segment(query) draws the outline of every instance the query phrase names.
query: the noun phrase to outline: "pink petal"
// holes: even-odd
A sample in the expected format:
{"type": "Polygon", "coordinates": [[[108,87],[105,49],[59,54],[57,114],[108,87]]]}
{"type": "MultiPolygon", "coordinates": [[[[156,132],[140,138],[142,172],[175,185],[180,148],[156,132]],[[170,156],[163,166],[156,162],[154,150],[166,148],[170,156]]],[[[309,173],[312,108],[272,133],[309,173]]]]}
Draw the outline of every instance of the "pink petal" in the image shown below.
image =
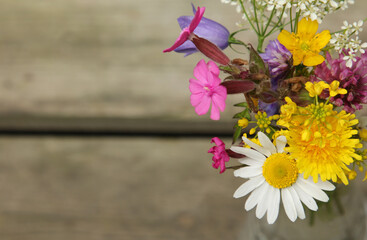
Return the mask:
{"type": "Polygon", "coordinates": [[[189,88],[191,93],[193,94],[202,93],[206,91],[203,89],[203,85],[198,81],[194,79],[190,79],[189,81],[190,83],[189,88]]]}
{"type": "Polygon", "coordinates": [[[214,92],[219,95],[225,100],[227,97],[227,89],[223,86],[220,85],[214,88],[214,92]]]}
{"type": "Polygon", "coordinates": [[[210,86],[214,87],[219,85],[221,83],[221,79],[217,76],[211,72],[209,71],[207,75],[207,82],[208,82],[210,86]]]}
{"type": "Polygon", "coordinates": [[[189,30],[186,28],[182,30],[179,36],[176,40],[175,43],[169,48],[162,51],[165,52],[170,52],[174,50],[178,47],[182,45],[185,41],[187,41],[190,34],[189,30]]]}
{"type": "Polygon", "coordinates": [[[208,82],[207,80],[208,76],[208,68],[206,64],[204,58],[197,63],[197,64],[194,69],[194,75],[200,82],[204,84],[208,82]]]}
{"type": "Polygon", "coordinates": [[[224,142],[219,138],[217,137],[215,137],[211,139],[211,143],[215,142],[214,143],[218,146],[222,146],[221,145],[225,146],[224,142]]]}
{"type": "Polygon", "coordinates": [[[210,118],[213,120],[219,120],[220,118],[220,114],[218,106],[214,103],[216,102],[213,102],[212,105],[210,118]]]}
{"type": "Polygon", "coordinates": [[[193,19],[190,24],[188,28],[189,28],[189,32],[192,33],[199,24],[202,18],[205,11],[205,7],[200,8],[199,6],[198,8],[193,19]]]}
{"type": "Polygon", "coordinates": [[[219,76],[220,72],[219,68],[218,67],[215,62],[211,61],[208,61],[207,65],[210,72],[212,72],[215,76],[219,76]]]}
{"type": "Polygon", "coordinates": [[[202,115],[207,113],[210,107],[211,99],[210,97],[204,94],[203,95],[202,99],[201,97],[201,102],[195,107],[195,111],[198,115],[202,115]]]}
{"type": "Polygon", "coordinates": [[[212,95],[212,99],[213,103],[214,104],[222,111],[224,111],[226,106],[225,101],[226,99],[219,95],[215,93],[212,95]]]}
{"type": "Polygon", "coordinates": [[[203,97],[206,94],[202,93],[197,93],[199,94],[192,94],[190,97],[190,101],[192,106],[195,107],[201,102],[203,97]]]}

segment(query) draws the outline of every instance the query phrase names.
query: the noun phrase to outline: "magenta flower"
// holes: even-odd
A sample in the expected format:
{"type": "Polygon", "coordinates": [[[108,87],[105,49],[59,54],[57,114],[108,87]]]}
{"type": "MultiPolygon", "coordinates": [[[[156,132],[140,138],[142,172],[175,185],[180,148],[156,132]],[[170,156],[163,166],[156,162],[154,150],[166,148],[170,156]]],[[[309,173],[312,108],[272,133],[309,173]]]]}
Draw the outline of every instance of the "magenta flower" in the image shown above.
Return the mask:
{"type": "Polygon", "coordinates": [[[189,79],[190,84],[189,87],[191,93],[192,93],[190,98],[192,106],[195,107],[195,111],[198,115],[202,115],[207,113],[211,105],[212,105],[210,118],[213,120],[220,120],[220,111],[224,111],[225,107],[225,102],[227,95],[227,91],[224,86],[220,85],[221,81],[219,77],[219,69],[217,65],[212,61],[210,61],[206,64],[203,58],[198,63],[194,69],[194,75],[197,79],[189,79]]]}
{"type": "Polygon", "coordinates": [[[194,37],[194,31],[199,24],[202,18],[205,11],[205,7],[200,8],[199,6],[194,17],[188,27],[183,28],[179,36],[173,45],[169,48],[164,50],[163,52],[169,52],[174,50],[180,46],[189,39],[194,37]]]}
{"type": "MultiPolygon", "coordinates": [[[[344,110],[350,113],[354,113],[356,109],[357,111],[363,108],[362,104],[367,104],[367,53],[362,55],[361,57],[356,57],[356,60],[350,68],[346,66],[346,61],[343,59],[345,55],[341,54],[334,60],[328,52],[326,54],[326,61],[316,67],[314,73],[316,75],[311,77],[311,81],[318,81],[322,80],[330,83],[336,80],[340,82],[340,87],[346,89],[348,93],[344,95],[340,94],[334,97],[331,97],[330,101],[338,106],[343,106],[344,110]]],[[[323,97],[328,97],[328,93],[327,95],[323,97]]]]}
{"type": "Polygon", "coordinates": [[[215,142],[214,143],[218,146],[213,146],[213,147],[209,149],[208,153],[212,153],[214,155],[212,158],[213,162],[212,166],[216,169],[218,169],[219,166],[220,168],[220,174],[224,172],[226,170],[225,163],[226,162],[228,162],[230,158],[229,157],[227,153],[225,148],[225,144],[217,137],[213,137],[215,138],[212,138],[211,143],[215,142]]]}

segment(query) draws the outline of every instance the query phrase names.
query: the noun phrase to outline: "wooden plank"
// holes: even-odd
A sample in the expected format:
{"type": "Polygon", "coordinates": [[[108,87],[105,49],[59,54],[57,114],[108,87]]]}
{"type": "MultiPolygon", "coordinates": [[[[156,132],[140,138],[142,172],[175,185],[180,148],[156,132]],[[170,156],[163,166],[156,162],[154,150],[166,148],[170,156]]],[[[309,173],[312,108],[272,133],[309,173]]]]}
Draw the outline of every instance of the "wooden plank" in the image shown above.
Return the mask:
{"type": "MultiPolygon", "coordinates": [[[[178,1],[164,0],[149,1],[121,0],[55,0],[51,1],[37,0],[27,1],[1,0],[0,19],[0,114],[20,114],[74,116],[84,117],[88,116],[123,117],[141,118],[146,117],[173,117],[177,119],[197,119],[189,102],[188,79],[192,77],[192,70],[198,60],[202,58],[199,54],[185,58],[174,53],[163,54],[161,50],[172,44],[180,30],[175,20],[179,15],[191,15],[191,0],[178,1]]],[[[207,7],[205,15],[224,24],[232,31],[236,30],[235,22],[241,19],[232,6],[222,4],[218,1],[194,1],[195,4],[207,7]]],[[[364,18],[366,6],[366,1],[356,1],[355,6],[351,7],[349,13],[334,14],[325,29],[332,24],[335,31],[335,24],[342,24],[342,20],[364,18]]],[[[242,41],[253,43],[255,36],[247,32],[242,35],[242,41]]],[[[229,50],[225,50],[232,57],[239,56],[229,50]]],[[[228,120],[231,116],[231,109],[225,114],[228,120]]],[[[362,32],[362,38],[366,40],[366,32],[362,32]]],[[[238,101],[233,99],[229,104],[238,101]]]]}
{"type": "Polygon", "coordinates": [[[168,240],[236,239],[246,215],[243,209],[243,200],[237,200],[232,197],[233,191],[244,181],[234,177],[230,172],[220,175],[217,170],[212,169],[210,157],[206,150],[210,147],[209,139],[177,139],[135,138],[92,138],[88,139],[43,137],[37,138],[0,137],[0,151],[3,155],[0,159],[0,187],[4,193],[0,195],[0,238],[12,240],[99,240],[103,239],[114,240],[168,240]]]}

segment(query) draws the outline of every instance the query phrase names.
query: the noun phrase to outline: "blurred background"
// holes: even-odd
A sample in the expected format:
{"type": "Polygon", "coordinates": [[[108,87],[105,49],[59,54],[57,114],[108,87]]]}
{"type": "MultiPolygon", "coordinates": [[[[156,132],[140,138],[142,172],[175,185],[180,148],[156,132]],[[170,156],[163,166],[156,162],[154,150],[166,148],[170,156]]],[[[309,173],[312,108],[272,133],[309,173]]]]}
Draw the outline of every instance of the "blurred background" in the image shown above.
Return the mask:
{"type": "MultiPolygon", "coordinates": [[[[175,41],[180,31],[175,18],[184,15],[192,15],[191,1],[154,0],[51,0],[0,0],[0,194],[0,239],[22,240],[27,239],[47,240],[142,239],[156,240],[187,239],[239,239],[246,214],[243,208],[244,199],[232,199],[233,193],[243,181],[234,178],[230,171],[220,175],[211,168],[211,157],[208,153],[211,137],[220,136],[229,144],[233,123],[231,119],[233,109],[226,110],[220,122],[211,122],[208,115],[197,117],[189,101],[188,80],[192,75],[193,68],[202,56],[197,54],[184,58],[181,54],[161,52],[175,41]]],[[[200,0],[192,3],[206,8],[205,16],[221,23],[232,32],[238,29],[235,24],[242,19],[230,5],[221,4],[220,0],[212,1],[200,0]]],[[[366,17],[367,2],[359,0],[349,10],[328,16],[321,28],[338,31],[344,19],[353,22],[366,17]]],[[[248,32],[241,34],[243,42],[254,42],[255,36],[248,32]]],[[[361,33],[362,41],[367,41],[367,30],[361,33]]],[[[237,55],[227,48],[226,53],[232,58],[237,55]]],[[[241,101],[241,98],[233,98],[228,104],[241,101]]]]}

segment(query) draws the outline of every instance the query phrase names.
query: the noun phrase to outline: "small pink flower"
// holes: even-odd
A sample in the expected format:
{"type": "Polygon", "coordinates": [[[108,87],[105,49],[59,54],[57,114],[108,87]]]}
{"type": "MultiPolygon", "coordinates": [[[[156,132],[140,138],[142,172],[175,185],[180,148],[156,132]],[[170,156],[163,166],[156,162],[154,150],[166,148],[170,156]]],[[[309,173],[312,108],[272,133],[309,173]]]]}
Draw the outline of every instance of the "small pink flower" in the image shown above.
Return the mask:
{"type": "Polygon", "coordinates": [[[194,75],[197,79],[189,79],[190,84],[189,87],[191,93],[191,103],[194,108],[195,106],[195,111],[198,115],[202,115],[207,113],[212,103],[211,113],[210,118],[213,120],[220,120],[220,111],[224,112],[225,106],[225,102],[227,95],[227,91],[224,86],[220,85],[221,81],[219,77],[219,69],[217,65],[212,61],[208,61],[207,65],[203,59],[198,62],[198,63],[194,69],[194,75]]]}
{"type": "Polygon", "coordinates": [[[198,8],[193,19],[192,20],[189,26],[183,29],[182,30],[179,36],[173,45],[169,48],[164,50],[163,52],[170,52],[174,50],[180,46],[190,38],[192,38],[194,35],[194,31],[199,24],[202,18],[205,11],[205,7],[200,8],[199,6],[198,8]]]}
{"type": "Polygon", "coordinates": [[[212,166],[216,169],[218,169],[219,166],[220,168],[220,174],[224,172],[226,170],[225,163],[226,162],[228,162],[230,158],[229,157],[227,153],[225,148],[225,144],[217,137],[213,137],[215,138],[212,138],[211,143],[215,142],[214,143],[218,146],[213,146],[213,147],[209,149],[208,153],[212,153],[214,155],[212,158],[213,162],[212,166]]]}

